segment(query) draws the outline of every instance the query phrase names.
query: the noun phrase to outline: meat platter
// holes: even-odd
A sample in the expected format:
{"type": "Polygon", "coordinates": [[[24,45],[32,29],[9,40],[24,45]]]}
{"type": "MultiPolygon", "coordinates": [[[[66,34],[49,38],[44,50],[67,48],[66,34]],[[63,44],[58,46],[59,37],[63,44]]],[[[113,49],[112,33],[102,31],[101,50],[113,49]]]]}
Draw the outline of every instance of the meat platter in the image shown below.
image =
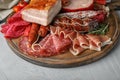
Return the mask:
{"type": "MultiPolygon", "coordinates": [[[[31,0],[30,4],[29,4],[24,8],[8,18],[5,25],[2,26],[2,28],[1,32],[5,34],[5,37],[7,42],[10,47],[17,55],[26,60],[32,63],[43,66],[60,68],[63,67],[72,67],[76,66],[90,63],[100,59],[106,55],[110,52],[117,42],[119,36],[120,30],[117,17],[115,13],[116,12],[110,11],[112,12],[107,13],[103,10],[91,10],[91,4],[90,6],[90,10],[81,11],[80,9],[70,10],[70,12],[67,8],[67,12],[63,11],[62,12],[60,11],[59,13],[60,5],[58,7],[58,11],[55,12],[53,17],[46,19],[42,16],[41,18],[31,17],[29,17],[30,14],[34,14],[30,11],[34,11],[34,10],[31,9],[31,4],[33,9],[34,8],[38,8],[35,10],[39,12],[38,7],[34,6],[32,0],[31,0]],[[97,28],[99,24],[105,25],[105,27],[101,28],[97,28]],[[41,32],[44,28],[47,32],[41,32]],[[104,19],[103,17],[109,15],[108,17],[104,19]],[[8,26],[12,28],[8,29],[8,26]],[[20,26],[16,28],[17,27],[15,25],[20,26]],[[44,22],[42,21],[40,20],[44,20],[44,22]],[[12,27],[9,25],[13,25],[12,27]],[[28,16],[28,11],[29,13],[29,15],[28,16]],[[46,33],[45,34],[45,35],[42,34],[46,33]],[[17,19],[16,17],[17,14],[17,19]],[[22,19],[21,17],[22,14],[22,19]],[[33,19],[35,20],[30,20],[33,19]]],[[[45,16],[50,16],[48,15],[52,13],[47,12],[49,13],[45,13],[45,16]]],[[[88,0],[92,3],[93,0],[88,0]]],[[[43,14],[38,14],[36,13],[36,15],[41,15],[43,14]]],[[[61,0],[58,0],[59,4],[61,0]]],[[[58,4],[57,1],[56,4],[58,4]]],[[[52,0],[55,1],[57,0],[52,0]]],[[[88,5],[87,8],[88,10],[88,5]]]]}

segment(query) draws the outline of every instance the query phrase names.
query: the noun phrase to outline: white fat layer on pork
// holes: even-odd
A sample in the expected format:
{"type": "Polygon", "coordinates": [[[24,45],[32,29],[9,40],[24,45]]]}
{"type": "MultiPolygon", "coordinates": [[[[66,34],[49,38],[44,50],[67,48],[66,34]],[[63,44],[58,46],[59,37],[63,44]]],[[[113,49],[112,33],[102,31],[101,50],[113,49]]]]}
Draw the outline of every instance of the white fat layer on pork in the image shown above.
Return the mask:
{"type": "Polygon", "coordinates": [[[22,11],[22,17],[25,21],[37,23],[42,25],[47,26],[50,22],[51,24],[52,19],[57,15],[61,8],[61,0],[57,0],[56,4],[51,8],[48,10],[43,10],[33,9],[29,8],[31,9],[26,9],[22,11]]]}

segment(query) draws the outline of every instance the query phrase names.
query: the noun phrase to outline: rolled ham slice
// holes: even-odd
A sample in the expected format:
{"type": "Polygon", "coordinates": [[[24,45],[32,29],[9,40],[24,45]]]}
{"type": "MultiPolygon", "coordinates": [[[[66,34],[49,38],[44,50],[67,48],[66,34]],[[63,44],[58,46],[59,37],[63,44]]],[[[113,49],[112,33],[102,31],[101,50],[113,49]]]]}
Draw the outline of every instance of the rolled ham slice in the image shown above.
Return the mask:
{"type": "Polygon", "coordinates": [[[23,9],[22,14],[22,18],[26,21],[40,24],[46,26],[50,23],[51,23],[52,20],[61,9],[61,0],[31,0],[30,4],[23,9]]]}

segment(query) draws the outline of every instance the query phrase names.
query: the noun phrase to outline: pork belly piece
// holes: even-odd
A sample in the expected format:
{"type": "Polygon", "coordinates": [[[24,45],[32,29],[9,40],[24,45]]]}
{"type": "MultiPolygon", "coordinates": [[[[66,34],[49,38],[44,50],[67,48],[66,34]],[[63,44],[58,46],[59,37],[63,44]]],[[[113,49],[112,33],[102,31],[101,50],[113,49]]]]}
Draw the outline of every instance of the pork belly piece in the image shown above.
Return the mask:
{"type": "Polygon", "coordinates": [[[30,4],[24,8],[21,14],[22,14],[22,18],[26,21],[40,24],[46,26],[51,23],[52,20],[57,14],[61,9],[62,4],[61,6],[61,0],[31,0],[30,4]]]}

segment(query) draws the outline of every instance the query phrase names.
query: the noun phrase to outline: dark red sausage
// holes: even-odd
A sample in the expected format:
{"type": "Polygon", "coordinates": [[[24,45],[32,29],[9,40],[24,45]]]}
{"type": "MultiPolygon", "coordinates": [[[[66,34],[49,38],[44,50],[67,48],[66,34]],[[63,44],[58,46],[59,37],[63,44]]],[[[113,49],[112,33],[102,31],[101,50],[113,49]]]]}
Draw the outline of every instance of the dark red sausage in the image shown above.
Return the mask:
{"type": "Polygon", "coordinates": [[[33,22],[28,36],[28,40],[31,44],[36,41],[38,35],[39,25],[34,23],[33,22]]]}

